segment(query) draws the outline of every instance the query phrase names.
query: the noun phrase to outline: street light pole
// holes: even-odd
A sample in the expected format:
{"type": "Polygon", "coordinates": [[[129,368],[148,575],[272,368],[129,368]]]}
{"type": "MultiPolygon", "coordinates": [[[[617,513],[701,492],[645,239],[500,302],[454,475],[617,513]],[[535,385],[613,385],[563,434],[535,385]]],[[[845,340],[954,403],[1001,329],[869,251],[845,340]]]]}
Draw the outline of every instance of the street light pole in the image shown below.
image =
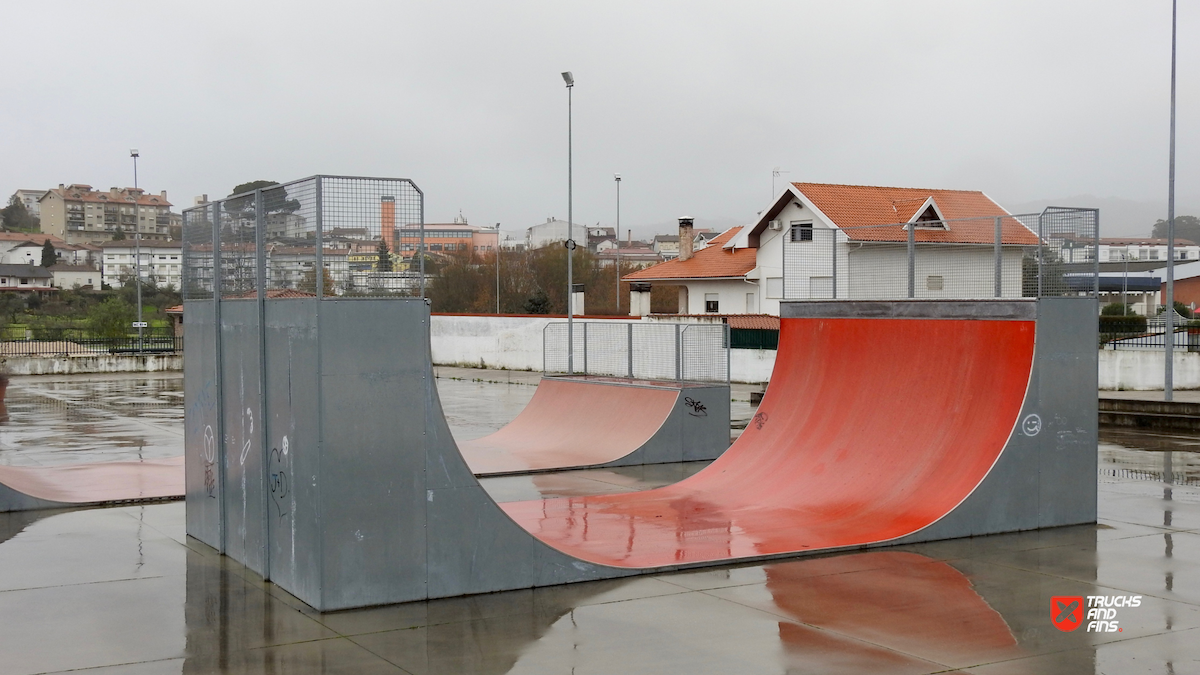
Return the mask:
{"type": "Polygon", "coordinates": [[[144,339],[141,270],[140,235],[140,227],[138,226],[139,208],[137,166],[137,161],[140,155],[138,149],[130,149],[130,155],[133,161],[134,181],[134,204],[133,208],[134,216],[133,221],[135,232],[135,276],[137,304],[137,314],[138,348],[139,352],[143,349],[144,339]]]}
{"type": "Polygon", "coordinates": [[[1169,183],[1168,200],[1168,256],[1166,294],[1166,329],[1164,335],[1165,363],[1164,386],[1164,401],[1173,401],[1173,377],[1174,329],[1174,256],[1175,228],[1174,217],[1175,193],[1176,77],[1176,26],[1177,0],[1172,1],[1172,51],[1171,56],[1170,117],[1169,183]]]}
{"type": "Polygon", "coordinates": [[[619,316],[621,312],[620,307],[620,253],[619,249],[620,241],[620,195],[621,175],[618,173],[614,175],[614,180],[616,184],[616,225],[615,229],[616,259],[616,312],[619,316]]]}
{"type": "Polygon", "coordinates": [[[497,236],[496,243],[494,248],[496,281],[496,314],[500,314],[500,223],[496,223],[495,227],[497,236]]]}
{"type": "Polygon", "coordinates": [[[573,374],[573,252],[575,245],[573,238],[573,191],[572,102],[573,76],[569,70],[561,74],[568,90],[568,236],[565,245],[567,252],[567,302],[568,336],[567,355],[568,374],[573,374]]]}

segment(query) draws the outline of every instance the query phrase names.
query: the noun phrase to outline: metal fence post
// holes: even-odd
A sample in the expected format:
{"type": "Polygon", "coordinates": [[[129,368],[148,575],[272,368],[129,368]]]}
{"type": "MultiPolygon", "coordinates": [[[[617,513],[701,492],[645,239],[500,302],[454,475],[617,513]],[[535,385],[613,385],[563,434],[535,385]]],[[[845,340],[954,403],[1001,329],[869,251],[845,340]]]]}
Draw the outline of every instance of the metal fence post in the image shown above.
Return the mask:
{"type": "Polygon", "coordinates": [[[907,234],[907,247],[908,281],[907,297],[911,299],[915,297],[915,224],[909,222],[907,234]]]}
{"type": "Polygon", "coordinates": [[[269,443],[266,399],[268,395],[267,376],[267,351],[265,327],[266,322],[265,311],[266,288],[265,253],[265,220],[262,190],[255,190],[255,256],[257,296],[259,352],[259,370],[258,425],[261,461],[260,470],[263,486],[261,493],[263,580],[271,580],[270,511],[270,491],[267,487],[267,473],[269,469],[269,443]]]}
{"type": "Polygon", "coordinates": [[[682,324],[675,324],[675,334],[676,380],[680,382],[683,378],[682,336],[682,324]]]}
{"type": "Polygon", "coordinates": [[[221,201],[217,201],[212,204],[213,290],[215,337],[214,353],[216,366],[216,424],[215,435],[217,452],[218,510],[218,551],[224,553],[228,550],[227,541],[226,491],[225,422],[221,303],[222,287],[222,266],[220,238],[221,201]]]}
{"type": "Polygon", "coordinates": [[[831,266],[832,288],[831,298],[835,300],[838,296],[837,287],[838,282],[837,267],[837,229],[830,229],[832,245],[831,246],[831,266]]]}
{"type": "Polygon", "coordinates": [[[1043,297],[1043,258],[1044,236],[1044,212],[1038,216],[1038,238],[1037,261],[1037,298],[1043,297]]]}
{"type": "Polygon", "coordinates": [[[634,342],[633,337],[634,327],[634,323],[628,323],[627,339],[628,347],[627,353],[628,363],[628,377],[632,379],[634,376],[634,342]]]}
{"type": "Polygon", "coordinates": [[[583,350],[583,374],[588,375],[588,322],[581,322],[582,328],[583,350]]]}
{"type": "Polygon", "coordinates": [[[728,323],[724,323],[724,327],[725,357],[726,365],[726,384],[729,385],[731,381],[731,329],[728,323]]]}
{"type": "Polygon", "coordinates": [[[998,298],[1002,297],[1002,250],[1001,246],[1002,238],[1002,217],[995,217],[994,250],[994,266],[995,284],[994,297],[998,298]]]}

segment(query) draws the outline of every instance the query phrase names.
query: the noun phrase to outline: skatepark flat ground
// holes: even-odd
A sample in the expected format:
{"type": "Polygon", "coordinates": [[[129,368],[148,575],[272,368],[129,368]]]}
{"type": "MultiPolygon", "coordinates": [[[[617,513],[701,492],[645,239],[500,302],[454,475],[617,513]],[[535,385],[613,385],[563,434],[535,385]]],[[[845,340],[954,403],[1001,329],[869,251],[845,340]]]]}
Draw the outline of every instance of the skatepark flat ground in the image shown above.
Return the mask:
{"type": "MultiPolygon", "coordinates": [[[[936,542],[868,551],[321,614],[185,534],[183,503],[0,515],[0,674],[76,671],[86,673],[615,673],[1179,673],[1200,671],[1200,470],[1199,437],[1101,429],[1100,525],[936,542]],[[1143,595],[1140,607],[1119,609],[1120,633],[1059,632],[1049,621],[1052,596],[1143,595]]],[[[111,378],[66,378],[69,388],[46,379],[14,378],[12,421],[0,429],[0,461],[16,464],[27,453],[44,465],[65,454],[86,452],[84,439],[50,436],[63,446],[41,447],[13,425],[22,396],[58,401],[27,412],[26,422],[88,435],[116,461],[170,437],[170,406],[148,408],[154,376],[138,376],[117,387],[111,378]],[[90,410],[82,421],[75,408],[90,410]]],[[[704,466],[704,462],[484,479],[484,487],[500,501],[645,489],[678,481],[704,466]]],[[[503,371],[464,371],[462,380],[438,379],[439,392],[456,435],[483,435],[510,420],[533,393],[535,381],[509,384],[503,371]]]]}

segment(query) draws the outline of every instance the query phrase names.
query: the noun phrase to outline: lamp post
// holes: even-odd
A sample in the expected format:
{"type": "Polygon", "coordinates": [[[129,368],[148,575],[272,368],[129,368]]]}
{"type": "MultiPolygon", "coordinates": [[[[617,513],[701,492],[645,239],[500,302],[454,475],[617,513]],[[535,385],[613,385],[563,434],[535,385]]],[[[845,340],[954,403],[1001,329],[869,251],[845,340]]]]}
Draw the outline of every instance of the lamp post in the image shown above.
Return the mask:
{"type": "Polygon", "coordinates": [[[497,236],[494,251],[495,258],[496,304],[496,314],[500,314],[500,223],[496,223],[495,227],[497,236]]]}
{"type": "Polygon", "coordinates": [[[620,241],[620,193],[621,175],[617,172],[614,176],[614,181],[616,185],[616,226],[614,231],[615,235],[616,253],[616,312],[619,316],[621,312],[620,307],[620,253],[619,249],[620,241]]]}
{"type": "Polygon", "coordinates": [[[1172,41],[1171,64],[1170,109],[1169,189],[1168,194],[1168,225],[1166,301],[1166,323],[1164,335],[1165,363],[1164,386],[1164,401],[1173,401],[1173,357],[1175,336],[1174,331],[1174,252],[1175,234],[1174,213],[1175,191],[1175,160],[1176,60],[1176,24],[1177,0],[1172,1],[1172,41]]]}
{"type": "Polygon", "coordinates": [[[137,315],[138,345],[139,352],[143,349],[144,339],[143,333],[144,329],[142,301],[140,238],[140,228],[138,224],[139,210],[138,182],[137,171],[137,161],[140,155],[138,149],[130,149],[130,155],[133,161],[134,183],[134,190],[133,221],[135,232],[135,272],[137,315]]]}
{"type": "Polygon", "coordinates": [[[567,282],[568,354],[567,358],[568,374],[573,374],[573,252],[576,245],[573,239],[573,178],[572,169],[572,91],[574,83],[573,74],[569,71],[561,73],[568,92],[568,236],[564,244],[567,250],[567,282]]]}

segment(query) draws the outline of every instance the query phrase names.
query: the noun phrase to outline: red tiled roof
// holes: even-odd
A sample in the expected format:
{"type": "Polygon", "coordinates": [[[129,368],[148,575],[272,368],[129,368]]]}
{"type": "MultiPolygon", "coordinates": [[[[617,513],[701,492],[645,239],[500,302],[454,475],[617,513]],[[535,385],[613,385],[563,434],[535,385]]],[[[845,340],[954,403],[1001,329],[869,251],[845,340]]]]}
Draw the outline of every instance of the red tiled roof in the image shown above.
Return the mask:
{"type": "Polygon", "coordinates": [[[62,246],[66,246],[66,241],[52,235],[33,233],[7,232],[0,232],[0,241],[10,242],[15,241],[31,241],[38,245],[43,245],[48,238],[56,249],[62,246]]]}
{"type": "MultiPolygon", "coordinates": [[[[930,196],[946,221],[973,218],[979,219],[946,223],[948,229],[930,228],[916,228],[914,241],[928,243],[994,244],[994,217],[1010,215],[980,191],[863,186],[808,183],[793,183],[794,187],[805,196],[853,241],[907,242],[907,228],[901,224],[888,227],[865,227],[875,225],[889,225],[907,222],[930,196]]],[[[1002,244],[1037,246],[1038,240],[1035,234],[1012,218],[1006,218],[1002,223],[1002,244]]]]}
{"type": "Polygon", "coordinates": [[[665,319],[686,319],[691,318],[706,319],[714,324],[718,318],[723,323],[727,324],[732,329],[780,330],[780,317],[763,314],[692,314],[688,315],[676,314],[662,314],[654,316],[665,319]]]}
{"type": "Polygon", "coordinates": [[[164,196],[147,193],[139,188],[122,188],[115,197],[110,191],[94,191],[89,185],[75,184],[62,188],[55,188],[48,191],[57,195],[67,201],[72,201],[94,203],[106,203],[129,204],[134,202],[133,196],[134,191],[140,193],[137,197],[137,204],[144,206],[173,206],[164,196]]]}
{"type": "Polygon", "coordinates": [[[625,281],[701,278],[729,278],[742,277],[756,267],[756,249],[749,248],[735,249],[725,249],[721,247],[741,229],[735,226],[711,241],[707,247],[695,252],[692,258],[685,261],[676,259],[654,265],[622,277],[625,281]]]}

